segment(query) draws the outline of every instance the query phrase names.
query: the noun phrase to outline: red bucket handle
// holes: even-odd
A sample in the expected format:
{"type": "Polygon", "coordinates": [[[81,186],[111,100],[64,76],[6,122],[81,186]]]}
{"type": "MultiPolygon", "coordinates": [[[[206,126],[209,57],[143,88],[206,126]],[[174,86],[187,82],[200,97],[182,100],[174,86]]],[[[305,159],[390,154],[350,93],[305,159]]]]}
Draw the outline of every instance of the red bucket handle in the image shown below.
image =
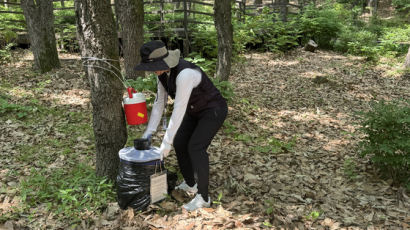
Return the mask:
{"type": "Polygon", "coordinates": [[[129,98],[133,98],[133,97],[132,93],[136,93],[135,89],[131,87],[128,87],[127,89],[129,97],[129,98]]]}

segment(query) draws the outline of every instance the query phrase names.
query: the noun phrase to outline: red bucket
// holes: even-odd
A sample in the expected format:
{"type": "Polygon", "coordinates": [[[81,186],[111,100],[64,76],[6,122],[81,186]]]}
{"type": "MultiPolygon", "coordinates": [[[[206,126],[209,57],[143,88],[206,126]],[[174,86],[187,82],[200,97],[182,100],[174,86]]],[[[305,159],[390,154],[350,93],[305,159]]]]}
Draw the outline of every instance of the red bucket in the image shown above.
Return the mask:
{"type": "Polygon", "coordinates": [[[140,93],[136,93],[136,91],[132,88],[128,88],[128,97],[124,98],[123,102],[126,118],[128,125],[137,125],[146,123],[148,120],[146,103],[144,94],[140,93]]]}

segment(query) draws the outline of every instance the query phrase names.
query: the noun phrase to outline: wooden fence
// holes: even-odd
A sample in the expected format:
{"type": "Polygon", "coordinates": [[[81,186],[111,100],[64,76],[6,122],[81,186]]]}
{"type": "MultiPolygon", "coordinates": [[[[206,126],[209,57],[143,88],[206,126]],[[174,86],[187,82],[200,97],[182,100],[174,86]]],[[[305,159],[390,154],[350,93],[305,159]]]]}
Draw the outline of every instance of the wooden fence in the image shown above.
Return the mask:
{"type": "MultiPolygon", "coordinates": [[[[278,0],[266,1],[262,4],[247,4],[245,0],[235,0],[237,7],[237,16],[239,21],[244,21],[246,15],[250,16],[254,16],[260,14],[264,8],[268,8],[271,13],[275,13],[280,14],[282,20],[287,22],[288,14],[296,14],[303,11],[304,4],[296,4],[292,3],[288,0],[278,0]],[[290,12],[289,9],[293,9],[290,12]]],[[[300,0],[297,1],[300,2],[300,0]]]]}
{"type": "MultiPolygon", "coordinates": [[[[213,24],[213,1],[209,1],[205,0],[201,1],[197,0],[145,0],[143,5],[154,7],[155,10],[145,10],[145,24],[151,25],[150,28],[156,28],[146,32],[148,32],[152,37],[161,38],[159,37],[170,36],[169,32],[178,37],[183,39],[184,43],[189,41],[189,24],[213,24]],[[149,15],[156,15],[159,20],[148,20],[149,15]],[[209,19],[203,20],[197,20],[198,15],[207,17],[209,19]],[[173,19],[175,15],[184,15],[178,19],[173,19]],[[202,9],[197,10],[197,6],[202,9]]],[[[260,5],[254,5],[246,4],[246,0],[236,0],[235,8],[237,16],[241,21],[245,21],[245,15],[250,15],[250,16],[259,14],[264,7],[269,7],[271,13],[278,13],[282,15],[282,20],[286,21],[289,13],[288,8],[291,7],[301,9],[299,5],[289,3],[289,0],[280,0],[264,1],[264,4],[260,5]]],[[[0,14],[8,13],[15,14],[23,14],[20,7],[20,3],[16,1],[10,1],[2,0],[0,4],[7,6],[7,10],[0,10],[0,14]]],[[[74,10],[74,7],[66,7],[65,0],[52,0],[55,2],[60,2],[62,7],[54,8],[55,11],[64,10],[74,10]]],[[[14,23],[20,23],[25,26],[25,20],[18,20],[6,19],[1,22],[14,23]]],[[[28,42],[27,35],[20,35],[26,30],[14,29],[15,32],[20,32],[19,37],[24,39],[22,40],[28,42]]],[[[56,24],[55,28],[63,28],[67,25],[60,25],[56,24]]],[[[60,37],[65,35],[59,34],[60,37]]],[[[122,37],[120,33],[118,37],[122,37]]],[[[113,1],[111,5],[114,6],[113,1]]]]}

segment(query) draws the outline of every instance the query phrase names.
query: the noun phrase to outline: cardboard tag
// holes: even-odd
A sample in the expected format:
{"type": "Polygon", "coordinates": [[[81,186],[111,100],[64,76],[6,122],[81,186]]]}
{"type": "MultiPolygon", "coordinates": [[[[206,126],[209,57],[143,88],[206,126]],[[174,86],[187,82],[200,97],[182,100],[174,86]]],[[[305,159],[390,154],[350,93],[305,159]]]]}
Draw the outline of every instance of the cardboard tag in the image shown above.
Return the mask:
{"type": "Polygon", "coordinates": [[[166,170],[163,170],[162,172],[151,175],[150,180],[150,186],[151,204],[152,204],[166,198],[167,192],[168,194],[167,175],[166,170]]]}

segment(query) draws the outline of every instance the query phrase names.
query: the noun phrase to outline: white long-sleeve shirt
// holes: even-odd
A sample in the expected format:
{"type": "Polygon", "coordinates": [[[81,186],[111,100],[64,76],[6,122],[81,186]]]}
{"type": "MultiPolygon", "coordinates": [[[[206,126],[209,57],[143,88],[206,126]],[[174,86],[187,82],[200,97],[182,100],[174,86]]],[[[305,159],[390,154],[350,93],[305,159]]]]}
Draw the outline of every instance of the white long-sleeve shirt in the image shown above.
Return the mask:
{"type": "MultiPolygon", "coordinates": [[[[176,79],[176,93],[174,103],[174,107],[172,113],[163,141],[167,144],[172,145],[175,135],[182,122],[192,90],[200,84],[201,80],[201,73],[197,70],[189,68],[186,68],[179,73],[176,79]]],[[[146,132],[152,133],[156,131],[161,119],[168,96],[167,92],[157,77],[157,93],[155,101],[152,110],[146,132]]],[[[168,73],[167,73],[169,78],[169,71],[168,73]]]]}

